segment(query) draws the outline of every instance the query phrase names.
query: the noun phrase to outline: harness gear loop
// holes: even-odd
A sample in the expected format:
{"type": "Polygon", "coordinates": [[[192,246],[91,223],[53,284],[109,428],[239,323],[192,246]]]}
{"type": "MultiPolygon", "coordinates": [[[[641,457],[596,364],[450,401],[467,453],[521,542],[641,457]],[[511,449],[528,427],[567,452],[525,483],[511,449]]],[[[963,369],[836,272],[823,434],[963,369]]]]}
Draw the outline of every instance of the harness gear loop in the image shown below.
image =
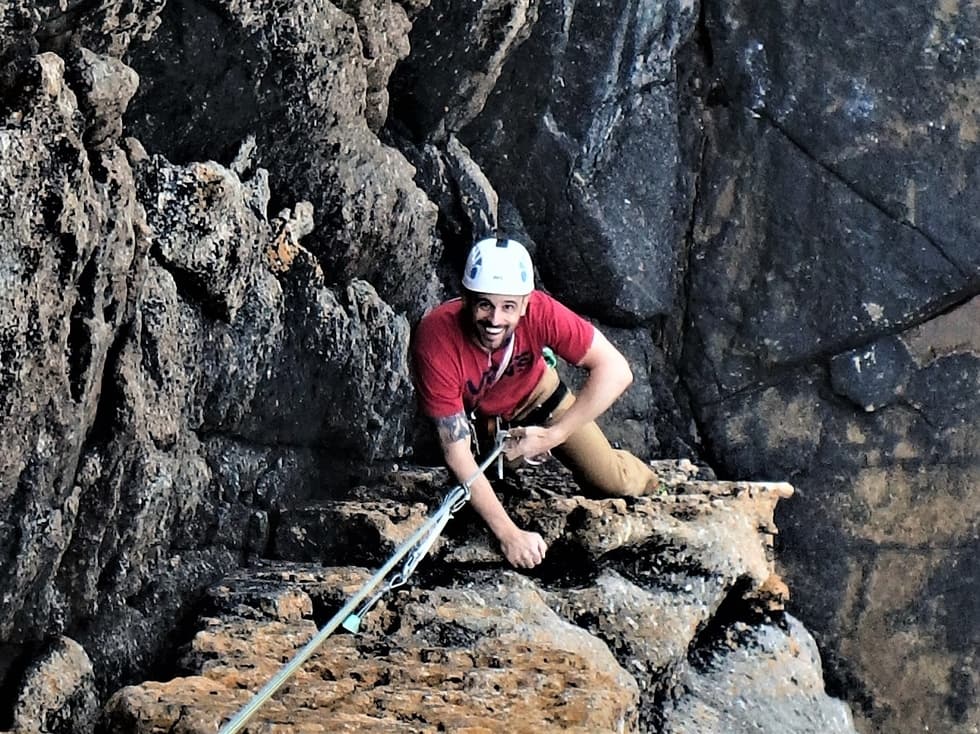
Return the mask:
{"type": "Polygon", "coordinates": [[[347,602],[306,645],[297,652],[250,700],[242,709],[219,730],[219,734],[237,734],[255,713],[317,649],[338,627],[350,622],[351,626],[359,627],[360,619],[387,590],[404,584],[441,532],[453,514],[470,499],[470,485],[502,454],[508,434],[504,431],[498,433],[494,448],[479,466],[475,474],[449,491],[438,509],[405,541],[399,546],[388,560],[347,602]],[[406,559],[399,572],[378,591],[374,591],[402,559],[406,559]],[[361,604],[370,596],[368,603],[361,604]]]}

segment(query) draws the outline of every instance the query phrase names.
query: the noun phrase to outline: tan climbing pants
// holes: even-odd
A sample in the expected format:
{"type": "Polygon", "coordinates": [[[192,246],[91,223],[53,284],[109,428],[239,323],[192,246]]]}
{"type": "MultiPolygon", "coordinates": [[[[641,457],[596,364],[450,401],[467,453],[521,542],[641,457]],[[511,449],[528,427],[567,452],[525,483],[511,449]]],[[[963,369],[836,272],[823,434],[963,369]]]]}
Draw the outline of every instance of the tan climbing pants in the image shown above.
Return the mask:
{"type": "MultiPolygon", "coordinates": [[[[608,496],[637,496],[654,493],[659,485],[658,477],[646,463],[628,451],[613,448],[597,424],[593,420],[579,428],[562,444],[554,449],[553,453],[573,474],[577,482],[585,490],[608,496]]],[[[531,413],[558,389],[560,381],[557,371],[549,367],[533,391],[516,412],[512,423],[520,424],[522,418],[531,413]]],[[[570,390],[544,422],[545,427],[550,426],[574,404],[575,397],[570,390]]]]}

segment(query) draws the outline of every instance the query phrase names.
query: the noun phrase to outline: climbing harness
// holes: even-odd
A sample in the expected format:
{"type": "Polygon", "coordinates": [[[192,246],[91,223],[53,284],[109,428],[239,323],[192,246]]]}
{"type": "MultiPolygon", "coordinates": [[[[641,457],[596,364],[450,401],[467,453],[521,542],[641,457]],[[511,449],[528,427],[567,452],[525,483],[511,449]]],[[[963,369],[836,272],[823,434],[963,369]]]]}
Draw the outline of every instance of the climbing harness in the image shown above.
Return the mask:
{"type": "Polygon", "coordinates": [[[503,450],[509,433],[501,431],[497,434],[495,445],[473,476],[450,490],[436,511],[405,541],[397,548],[391,557],[346,603],[303,648],[298,651],[260,691],[230,720],[220,729],[219,734],[237,734],[254,714],[340,625],[354,634],[358,631],[363,617],[385,592],[405,584],[419,563],[425,556],[452,516],[470,500],[470,486],[494,461],[498,460],[498,475],[503,472],[503,450]],[[401,569],[378,591],[374,591],[402,560],[401,569]]]}

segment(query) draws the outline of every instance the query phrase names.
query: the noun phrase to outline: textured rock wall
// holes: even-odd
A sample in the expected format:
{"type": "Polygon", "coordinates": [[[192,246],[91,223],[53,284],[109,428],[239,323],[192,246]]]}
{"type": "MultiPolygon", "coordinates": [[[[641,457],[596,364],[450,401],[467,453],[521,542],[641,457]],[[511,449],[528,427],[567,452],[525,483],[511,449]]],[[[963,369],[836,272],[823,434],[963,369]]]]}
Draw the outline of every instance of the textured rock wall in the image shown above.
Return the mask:
{"type": "MultiPolygon", "coordinates": [[[[56,673],[66,693],[48,707],[52,729],[90,726],[97,704],[121,682],[141,680],[162,658],[205,587],[244,561],[280,547],[283,512],[305,498],[330,496],[409,449],[414,423],[405,355],[409,324],[453,285],[468,241],[499,226],[528,239],[545,286],[598,322],[630,357],[638,381],[605,420],[613,439],[643,455],[688,455],[736,478],[791,478],[801,491],[780,506],[781,552],[800,616],[831,661],[831,688],[854,702],[865,731],[976,729],[977,365],[977,7],[969,2],[857,3],[844,9],[797,3],[688,2],[587,4],[547,0],[305,2],[169,0],[26,3],[4,3],[0,20],[0,580],[0,725],[39,716],[37,701],[13,699],[56,673]]],[[[714,695],[731,682],[708,668],[685,679],[694,696],[671,701],[692,726],[732,726],[714,695]]],[[[781,660],[786,648],[765,629],[752,628],[750,647],[781,660]]],[[[351,528],[332,515],[322,522],[324,547],[342,548],[351,528]]]]}
{"type": "Polygon", "coordinates": [[[980,347],[976,329],[980,288],[978,129],[980,104],[976,82],[980,16],[975,3],[852,4],[832,12],[812,4],[705,3],[712,64],[700,80],[706,145],[692,245],[683,371],[714,466],[729,476],[790,476],[800,493],[777,514],[784,538],[779,552],[795,595],[793,607],[813,630],[833,670],[831,688],[852,699],[864,731],[975,731],[980,722],[977,700],[978,496],[980,473],[980,347]]]}
{"type": "MultiPolygon", "coordinates": [[[[412,411],[406,356],[409,324],[367,282],[350,277],[331,290],[320,263],[298,240],[314,231],[313,208],[307,201],[273,209],[268,173],[255,165],[255,140],[235,141],[235,156],[223,165],[211,161],[174,163],[130,137],[123,116],[140,80],[121,58],[133,38],[157,28],[156,7],[106,4],[73,7],[60,15],[53,9],[5,5],[0,181],[4,209],[0,224],[0,355],[0,408],[4,425],[0,445],[0,560],[3,724],[25,669],[56,654],[47,643],[63,633],[84,647],[84,655],[60,655],[59,660],[84,660],[72,680],[94,680],[96,698],[153,666],[199,591],[251,555],[266,553],[279,507],[290,498],[325,495],[349,485],[350,473],[403,454],[412,411]]],[[[413,210],[424,221],[431,206],[424,204],[413,210]]]]}
{"type": "MultiPolygon", "coordinates": [[[[412,140],[439,140],[452,133],[469,149],[502,196],[517,207],[521,222],[538,247],[537,264],[551,289],[569,304],[605,320],[635,326],[670,312],[675,304],[675,270],[689,197],[679,166],[675,53],[692,32],[697,15],[694,3],[673,1],[655,4],[620,2],[585,5],[558,1],[466,4],[438,0],[419,19],[413,32],[414,52],[396,71],[393,110],[407,126],[412,140]],[[447,25],[458,26],[470,42],[446,43],[439,30],[447,25]],[[482,109],[473,107],[474,97],[487,99],[482,109]]],[[[501,223],[513,228],[516,223],[502,214],[501,223]]]]}
{"type": "Polygon", "coordinates": [[[415,318],[436,301],[439,286],[432,271],[417,264],[438,259],[441,245],[434,235],[435,208],[412,180],[413,170],[401,153],[381,143],[376,134],[387,113],[387,80],[396,62],[407,54],[409,23],[405,6],[388,0],[331,3],[316,1],[286,4],[251,0],[221,4],[196,0],[168,1],[153,39],[132,49],[128,59],[144,80],[127,118],[131,134],[172,161],[230,160],[240,141],[253,134],[257,141],[255,164],[268,170],[276,201],[309,200],[313,205],[315,226],[304,244],[319,258],[329,284],[342,284],[355,277],[372,281],[385,301],[415,318]]]}

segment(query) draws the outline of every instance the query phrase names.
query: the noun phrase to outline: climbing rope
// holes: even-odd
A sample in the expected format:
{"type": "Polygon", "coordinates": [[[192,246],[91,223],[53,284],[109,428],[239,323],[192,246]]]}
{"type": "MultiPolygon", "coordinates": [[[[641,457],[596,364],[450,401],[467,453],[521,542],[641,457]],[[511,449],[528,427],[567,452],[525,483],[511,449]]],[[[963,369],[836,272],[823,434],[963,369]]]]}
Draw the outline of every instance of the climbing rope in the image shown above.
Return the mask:
{"type": "Polygon", "coordinates": [[[356,634],[363,617],[384,593],[405,583],[425,556],[452,516],[470,500],[470,486],[497,458],[502,462],[504,445],[508,435],[506,431],[499,431],[494,447],[472,477],[451,489],[435,512],[405,541],[399,546],[388,560],[347,602],[304,647],[299,650],[279,671],[239,712],[220,729],[219,734],[237,734],[254,714],[289,678],[340,625],[356,634]],[[375,590],[402,560],[401,569],[376,592],[375,590]]]}

